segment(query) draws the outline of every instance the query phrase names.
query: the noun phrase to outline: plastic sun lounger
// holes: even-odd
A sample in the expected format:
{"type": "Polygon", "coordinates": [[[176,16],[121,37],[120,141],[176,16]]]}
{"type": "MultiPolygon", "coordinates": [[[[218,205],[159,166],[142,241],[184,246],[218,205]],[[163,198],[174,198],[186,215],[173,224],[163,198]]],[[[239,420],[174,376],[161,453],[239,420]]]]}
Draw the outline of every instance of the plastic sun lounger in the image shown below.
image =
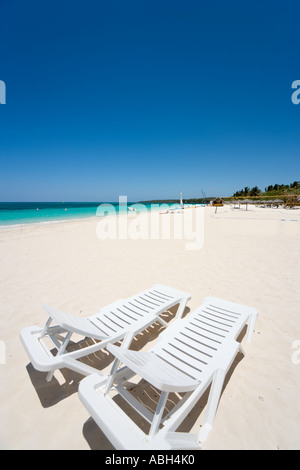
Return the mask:
{"type": "Polygon", "coordinates": [[[68,368],[81,374],[86,375],[100,371],[77,360],[83,357],[96,352],[105,347],[110,343],[115,343],[123,339],[123,343],[129,346],[134,337],[155,322],[159,322],[165,326],[169,325],[159,316],[175,305],[179,304],[176,314],[176,318],[181,317],[187,303],[190,298],[189,294],[161,284],[157,284],[150,288],[126,300],[122,299],[101,309],[97,314],[85,319],[63,313],[51,307],[43,305],[50,317],[44,327],[34,326],[27,327],[21,330],[20,337],[24,347],[35,369],[45,372],[49,372],[47,376],[47,381],[51,380],[56,369],[68,368]],[[66,349],[73,333],[95,340],[93,344],[68,353],[66,349]],[[56,355],[53,355],[48,344],[50,338],[50,345],[55,347],[56,355]],[[58,325],[50,326],[53,320],[58,325]]]}
{"type": "Polygon", "coordinates": [[[247,323],[247,340],[251,341],[257,314],[255,309],[208,296],[200,307],[183,319],[175,320],[159,337],[153,348],[148,351],[132,351],[127,348],[111,345],[107,348],[116,358],[113,364],[110,375],[106,378],[93,374],[83,379],[79,387],[79,398],[95,421],[117,450],[147,449],[152,450],[167,449],[199,449],[211,430],[226,375],[240,349],[245,354],[236,338],[247,323]],[[198,401],[210,384],[211,386],[205,412],[204,421],[199,434],[176,432],[179,426],[198,401]],[[134,397],[128,389],[129,379],[135,376],[143,378],[141,387],[145,390],[145,380],[161,392],[155,413],[153,413],[134,397]],[[150,430],[147,435],[118,405],[121,397],[150,424],[150,430]],[[168,413],[163,414],[169,392],[176,393],[179,400],[168,413]],[[118,369],[120,363],[126,366],[118,369]]]}

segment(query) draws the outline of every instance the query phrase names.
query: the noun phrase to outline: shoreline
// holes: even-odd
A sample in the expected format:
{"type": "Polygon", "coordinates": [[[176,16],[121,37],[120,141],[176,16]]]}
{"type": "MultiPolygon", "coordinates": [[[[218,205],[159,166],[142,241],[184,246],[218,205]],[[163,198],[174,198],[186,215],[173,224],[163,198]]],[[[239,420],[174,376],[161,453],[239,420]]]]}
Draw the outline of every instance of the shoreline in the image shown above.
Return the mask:
{"type": "MultiPolygon", "coordinates": [[[[0,223],[0,231],[11,230],[23,228],[49,226],[58,224],[71,223],[96,220],[101,220],[105,217],[114,217],[112,216],[133,218],[133,212],[128,212],[125,214],[121,213],[113,214],[108,214],[105,216],[100,216],[94,215],[83,217],[77,217],[52,220],[39,221],[35,222],[28,222],[5,225],[0,223]]],[[[209,216],[217,218],[219,214],[231,213],[237,215],[240,213],[246,212],[249,214],[254,212],[262,214],[279,214],[277,213],[287,214],[291,213],[300,214],[300,208],[273,208],[255,207],[254,209],[250,207],[247,211],[244,209],[237,209],[233,211],[229,205],[225,205],[217,208],[217,212],[215,212],[215,207],[207,205],[208,206],[197,206],[187,207],[184,209],[194,209],[198,207],[204,207],[213,210],[213,214],[209,216]]],[[[158,207],[137,213],[140,214],[148,214],[152,211],[166,209],[158,207]]],[[[278,220],[278,218],[272,219],[268,218],[265,220],[278,220]]],[[[162,212],[162,215],[169,213],[167,212],[162,212]]],[[[238,219],[238,217],[232,217],[232,219],[238,219]]],[[[253,219],[250,214],[249,220],[253,219]]],[[[182,210],[179,206],[177,210],[182,210]]]]}
{"type": "Polygon", "coordinates": [[[75,217],[71,219],[56,220],[35,222],[21,223],[17,224],[5,225],[1,225],[0,223],[0,230],[19,228],[26,227],[32,227],[43,226],[67,223],[89,220],[98,218],[96,217],[98,216],[86,216],[88,217],[83,217],[79,218],[75,217]]]}
{"type": "MultiPolygon", "coordinates": [[[[8,225],[0,223],[0,231],[3,229],[8,229],[19,228],[25,226],[38,226],[45,225],[50,224],[48,225],[59,223],[79,221],[83,221],[87,220],[96,219],[100,220],[104,217],[115,217],[113,216],[122,217],[126,217],[130,218],[136,213],[141,214],[145,213],[146,214],[162,210],[167,209],[167,207],[155,207],[158,205],[154,204],[153,207],[147,208],[145,205],[146,210],[138,212],[133,212],[128,209],[127,213],[117,212],[105,215],[106,216],[94,215],[89,215],[85,217],[79,216],[68,218],[64,218],[52,220],[36,221],[20,223],[12,224],[8,225]]],[[[172,211],[177,209],[172,209],[169,205],[169,210],[172,211]]],[[[135,203],[130,206],[137,204],[141,204],[139,203],[135,203]]],[[[178,206],[178,210],[181,208],[178,206]]],[[[174,205],[172,203],[171,207],[174,205]]]]}
{"type": "MultiPolygon", "coordinates": [[[[27,226],[62,223],[64,222],[81,221],[98,218],[100,220],[103,216],[95,214],[96,215],[90,215],[84,216],[80,215],[72,217],[63,217],[56,219],[52,220],[34,221],[20,223],[20,222],[9,224],[1,224],[1,218],[0,221],[0,230],[8,228],[27,226]]],[[[152,211],[160,210],[162,209],[161,205],[153,204],[148,208],[144,204],[138,203],[129,203],[127,209],[128,209],[126,213],[118,212],[116,211],[108,214],[104,217],[111,216],[115,216],[119,217],[126,216],[130,217],[134,212],[130,210],[130,207],[137,205],[143,205],[146,210],[138,212],[141,213],[143,212],[148,213],[152,211]]],[[[102,205],[113,205],[110,203],[101,203],[98,207],[102,205]]],[[[171,206],[169,205],[167,206],[171,207],[176,204],[172,204],[171,206]]],[[[167,207],[163,207],[164,210],[167,207]]]]}

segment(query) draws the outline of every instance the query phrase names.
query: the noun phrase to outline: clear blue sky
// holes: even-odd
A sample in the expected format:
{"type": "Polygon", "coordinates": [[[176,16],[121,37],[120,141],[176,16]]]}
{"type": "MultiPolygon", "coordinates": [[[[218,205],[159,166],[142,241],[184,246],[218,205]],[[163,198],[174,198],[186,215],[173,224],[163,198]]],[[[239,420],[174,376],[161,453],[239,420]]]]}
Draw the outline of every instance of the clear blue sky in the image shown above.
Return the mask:
{"type": "Polygon", "coordinates": [[[201,189],[208,195],[229,195],[245,186],[258,186],[262,189],[269,184],[286,184],[300,179],[300,107],[291,103],[292,82],[300,78],[300,7],[297,1],[215,1],[113,0],[83,1],[0,0],[0,80],[6,81],[7,105],[0,105],[0,201],[116,201],[119,195],[127,195],[129,201],[178,197],[181,190],[184,198],[201,197],[201,189]]]}

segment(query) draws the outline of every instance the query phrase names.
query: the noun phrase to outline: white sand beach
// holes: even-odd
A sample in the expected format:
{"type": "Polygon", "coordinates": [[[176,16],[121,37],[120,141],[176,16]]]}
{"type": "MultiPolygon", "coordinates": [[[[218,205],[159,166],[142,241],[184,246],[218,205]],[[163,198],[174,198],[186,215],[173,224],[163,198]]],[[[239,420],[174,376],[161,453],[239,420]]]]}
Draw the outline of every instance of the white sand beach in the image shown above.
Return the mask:
{"type": "MultiPolygon", "coordinates": [[[[212,431],[202,449],[300,449],[300,405],[299,401],[300,379],[300,210],[249,207],[237,211],[225,206],[216,209],[205,207],[204,244],[200,250],[186,250],[186,240],[110,240],[99,240],[96,234],[98,219],[92,219],[53,224],[19,226],[0,230],[0,281],[1,291],[0,339],[5,348],[5,357],[0,366],[0,448],[8,449],[114,449],[85,409],[77,396],[78,384],[83,377],[70,371],[56,374],[50,384],[45,381],[46,374],[34,370],[20,341],[19,334],[22,328],[34,324],[43,325],[47,318],[41,304],[46,303],[66,312],[83,317],[96,313],[99,308],[120,298],[126,298],[157,283],[163,283],[190,293],[189,311],[195,309],[206,296],[214,296],[256,308],[259,312],[252,343],[242,342],[247,355],[236,362],[222,395],[212,431]]],[[[197,432],[199,424],[198,407],[189,415],[190,432],[197,432]]],[[[155,330],[148,335],[149,341],[155,341],[155,330]]],[[[170,213],[160,217],[173,217],[170,213]]]]}

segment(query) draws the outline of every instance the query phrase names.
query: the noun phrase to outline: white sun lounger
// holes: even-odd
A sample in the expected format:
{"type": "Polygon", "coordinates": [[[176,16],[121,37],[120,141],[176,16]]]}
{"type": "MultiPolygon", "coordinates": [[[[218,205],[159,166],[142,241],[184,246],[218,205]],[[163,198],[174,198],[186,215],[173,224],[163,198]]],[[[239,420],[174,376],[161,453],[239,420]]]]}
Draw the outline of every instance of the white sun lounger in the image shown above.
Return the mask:
{"type": "Polygon", "coordinates": [[[56,369],[68,368],[81,374],[86,375],[100,371],[77,360],[83,357],[96,352],[105,347],[110,343],[115,343],[122,339],[125,345],[129,346],[135,336],[157,321],[166,326],[168,325],[160,315],[175,305],[179,304],[176,314],[177,319],[182,316],[187,302],[190,298],[189,294],[161,284],[157,284],[150,288],[126,300],[122,299],[101,309],[97,314],[87,318],[81,318],[63,313],[51,307],[44,305],[49,317],[44,328],[37,326],[30,326],[21,330],[20,337],[24,347],[35,369],[49,373],[46,380],[50,381],[56,369]],[[68,353],[66,349],[73,332],[95,340],[93,344],[68,353]],[[56,356],[52,353],[47,343],[50,338],[50,346],[55,348],[56,356]],[[50,326],[53,321],[58,325],[50,326]]]}
{"type": "Polygon", "coordinates": [[[153,348],[148,351],[132,351],[125,347],[108,346],[108,350],[116,357],[110,374],[107,379],[93,374],[83,379],[79,387],[79,398],[95,421],[117,450],[146,449],[154,450],[161,449],[199,449],[201,444],[207,437],[211,429],[221,394],[225,377],[239,350],[243,352],[240,343],[235,340],[247,323],[247,340],[251,341],[257,314],[255,309],[208,296],[200,307],[183,319],[175,320],[159,337],[153,348]],[[192,409],[210,384],[211,388],[205,412],[204,421],[199,434],[176,432],[177,428],[192,409]],[[145,381],[161,391],[157,407],[154,414],[128,391],[128,380],[135,376],[143,378],[141,388],[145,389],[145,381]],[[119,406],[121,397],[150,424],[150,430],[147,434],[119,406]],[[167,414],[163,414],[169,392],[175,392],[179,401],[167,414]],[[118,370],[120,362],[126,366],[118,370]]]}

